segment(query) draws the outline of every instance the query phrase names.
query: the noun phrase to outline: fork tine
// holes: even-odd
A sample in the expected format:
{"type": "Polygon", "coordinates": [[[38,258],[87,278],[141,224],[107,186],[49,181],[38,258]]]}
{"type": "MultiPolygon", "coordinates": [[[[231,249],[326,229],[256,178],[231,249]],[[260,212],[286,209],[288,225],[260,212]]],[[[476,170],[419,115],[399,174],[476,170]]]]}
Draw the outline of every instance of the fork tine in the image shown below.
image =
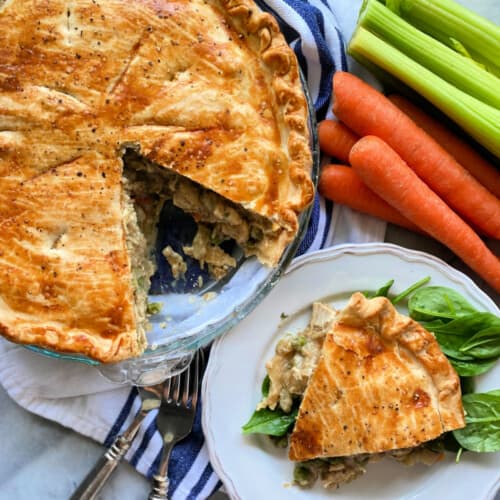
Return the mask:
{"type": "Polygon", "coordinates": [[[170,394],[172,383],[172,379],[170,376],[165,382],[164,386],[163,387],[163,399],[168,399],[170,398],[170,394]]]}
{"type": "Polygon", "coordinates": [[[195,410],[196,408],[198,399],[198,395],[200,383],[200,379],[204,371],[204,363],[205,365],[204,357],[204,353],[203,349],[199,349],[196,354],[196,360],[195,379],[193,383],[192,405],[195,410]]]}
{"type": "Polygon", "coordinates": [[[183,387],[182,404],[187,407],[190,394],[190,378],[193,361],[191,363],[183,373],[184,377],[183,378],[183,383],[184,381],[183,387]]]}
{"type": "Polygon", "coordinates": [[[180,375],[178,374],[169,378],[165,384],[164,393],[164,401],[176,401],[178,400],[180,380],[180,375]]]}
{"type": "Polygon", "coordinates": [[[188,368],[182,373],[183,379],[183,387],[182,404],[186,407],[190,406],[196,409],[197,397],[200,373],[203,363],[203,352],[200,348],[195,354],[188,368]]]}
{"type": "Polygon", "coordinates": [[[170,377],[164,381],[164,382],[161,393],[161,400],[165,400],[169,398],[169,397],[171,386],[172,381],[170,377]]]}

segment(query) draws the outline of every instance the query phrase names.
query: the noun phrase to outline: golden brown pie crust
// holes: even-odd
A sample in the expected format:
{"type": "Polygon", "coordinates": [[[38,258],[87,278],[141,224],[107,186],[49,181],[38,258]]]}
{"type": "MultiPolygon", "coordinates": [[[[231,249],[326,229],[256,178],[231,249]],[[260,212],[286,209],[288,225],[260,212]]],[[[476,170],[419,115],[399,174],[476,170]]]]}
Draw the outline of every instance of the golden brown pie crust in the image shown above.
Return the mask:
{"type": "Polygon", "coordinates": [[[297,232],[299,213],[312,201],[313,189],[309,174],[311,163],[306,101],[302,90],[297,62],[272,16],[263,12],[250,0],[122,0],[8,0],[0,4],[0,107],[0,331],[10,340],[88,356],[107,363],[138,355],[144,347],[136,336],[130,263],[126,248],[121,207],[121,156],[126,146],[137,148],[143,156],[196,182],[255,213],[270,219],[281,229],[268,254],[267,264],[274,265],[297,232]]]}
{"type": "Polygon", "coordinates": [[[367,299],[360,293],[354,293],[347,307],[340,312],[332,331],[326,336],[319,362],[307,386],[290,442],[289,456],[291,460],[301,461],[322,457],[337,457],[380,452],[416,446],[433,439],[448,431],[465,426],[459,378],[432,334],[415,321],[398,313],[390,301],[383,297],[367,299]]]}

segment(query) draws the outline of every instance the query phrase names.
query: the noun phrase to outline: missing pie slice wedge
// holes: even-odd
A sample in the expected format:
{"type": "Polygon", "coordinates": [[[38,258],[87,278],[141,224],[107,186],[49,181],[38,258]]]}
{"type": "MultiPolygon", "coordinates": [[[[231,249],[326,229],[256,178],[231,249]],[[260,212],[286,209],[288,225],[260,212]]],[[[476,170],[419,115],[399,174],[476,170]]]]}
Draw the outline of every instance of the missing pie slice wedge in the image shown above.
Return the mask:
{"type": "Polygon", "coordinates": [[[14,342],[33,344],[66,353],[82,354],[103,362],[114,362],[141,354],[145,347],[145,304],[150,275],[154,269],[148,262],[148,235],[143,234],[142,219],[123,171],[131,151],[148,168],[164,171],[157,177],[163,185],[161,193],[221,237],[234,239],[247,255],[255,255],[263,264],[275,267],[286,247],[297,235],[299,215],[313,200],[307,107],[296,59],[271,15],[262,12],[251,0],[109,0],[102,2],[87,0],[10,0],[0,3],[0,24],[10,27],[0,31],[0,297],[0,332],[14,342]]]}
{"type": "Polygon", "coordinates": [[[290,440],[289,459],[300,462],[321,459],[333,460],[330,467],[326,462],[324,474],[334,486],[353,479],[362,469],[350,475],[350,459],[355,465],[358,458],[364,461],[379,454],[405,452],[441,436],[445,432],[464,427],[465,423],[458,376],[441,350],[434,336],[413,320],[398,313],[389,300],[383,297],[367,299],[360,293],[354,293],[345,309],[339,312],[331,329],[325,336],[318,363],[307,384],[290,440]]]}

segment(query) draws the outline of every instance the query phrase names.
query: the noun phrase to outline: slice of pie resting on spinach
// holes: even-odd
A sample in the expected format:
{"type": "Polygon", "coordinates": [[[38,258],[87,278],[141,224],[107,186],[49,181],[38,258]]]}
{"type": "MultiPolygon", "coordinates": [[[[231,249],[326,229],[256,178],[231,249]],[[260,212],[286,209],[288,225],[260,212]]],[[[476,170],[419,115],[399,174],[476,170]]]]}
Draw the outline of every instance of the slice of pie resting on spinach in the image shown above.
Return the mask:
{"type": "Polygon", "coordinates": [[[296,462],[295,483],[309,487],[319,478],[325,487],[334,488],[363,474],[367,463],[387,455],[409,465],[419,462],[431,464],[440,459],[443,453],[435,447],[435,440],[447,432],[465,426],[459,378],[432,334],[415,321],[398,313],[390,301],[384,297],[368,299],[361,293],[354,293],[345,308],[337,312],[333,321],[319,338],[322,342],[320,349],[312,349],[311,326],[298,336],[289,336],[278,343],[275,357],[266,365],[270,381],[269,392],[258,408],[280,408],[287,413],[291,410],[290,397],[300,397],[297,417],[289,438],[289,459],[296,462]],[[312,371],[307,362],[313,352],[315,365],[312,371]],[[292,379],[301,383],[299,388],[290,383],[292,379]],[[306,339],[298,348],[297,337],[306,339]]]}
{"type": "MultiPolygon", "coordinates": [[[[150,257],[158,212],[167,199],[200,223],[200,236],[189,251],[211,266],[214,249],[201,247],[231,238],[247,256],[256,256],[264,265],[276,266],[285,248],[297,235],[299,216],[313,198],[307,107],[296,59],[271,15],[262,12],[251,0],[232,1],[226,0],[109,0],[103,3],[89,0],[14,0],[0,3],[0,23],[10,28],[0,31],[0,303],[0,332],[14,342],[32,344],[66,353],[82,354],[104,362],[114,362],[140,354],[145,347],[147,293],[154,265],[150,257]]],[[[221,273],[233,263],[227,258],[213,273],[221,273]]]]}

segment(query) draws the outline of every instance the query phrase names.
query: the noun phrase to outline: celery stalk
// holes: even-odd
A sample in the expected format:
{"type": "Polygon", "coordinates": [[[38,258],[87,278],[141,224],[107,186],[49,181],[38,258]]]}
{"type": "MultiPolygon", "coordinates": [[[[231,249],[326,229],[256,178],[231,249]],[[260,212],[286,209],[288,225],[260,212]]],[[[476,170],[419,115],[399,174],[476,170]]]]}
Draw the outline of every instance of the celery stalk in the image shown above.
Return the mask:
{"type": "Polygon", "coordinates": [[[414,26],[453,48],[457,41],[463,46],[473,59],[482,64],[490,71],[500,77],[500,62],[499,58],[500,42],[500,27],[494,23],[451,0],[386,0],[385,5],[414,26]]]}
{"type": "Polygon", "coordinates": [[[375,0],[367,0],[363,6],[358,21],[358,25],[362,26],[387,42],[411,58],[458,88],[484,102],[500,109],[500,79],[483,69],[470,59],[461,55],[435,39],[417,29],[375,0]]]}
{"type": "Polygon", "coordinates": [[[448,116],[481,144],[494,154],[500,158],[500,110],[482,102],[457,88],[410,58],[386,42],[362,27],[358,26],[347,48],[353,57],[359,56],[370,61],[396,77],[416,91],[448,116]]]}

